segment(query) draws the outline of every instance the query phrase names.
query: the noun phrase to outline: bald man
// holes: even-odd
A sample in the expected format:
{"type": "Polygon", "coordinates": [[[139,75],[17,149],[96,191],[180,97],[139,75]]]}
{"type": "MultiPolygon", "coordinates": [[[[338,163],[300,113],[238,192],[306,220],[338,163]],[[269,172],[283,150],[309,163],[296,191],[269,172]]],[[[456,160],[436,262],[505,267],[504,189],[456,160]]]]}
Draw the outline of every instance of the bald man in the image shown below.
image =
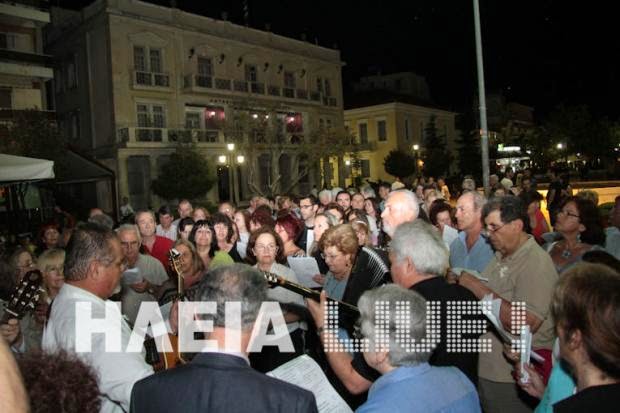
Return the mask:
{"type": "Polygon", "coordinates": [[[389,192],[385,201],[385,207],[381,215],[383,226],[383,230],[391,237],[393,236],[394,232],[399,225],[406,222],[411,222],[417,219],[420,211],[418,199],[414,193],[405,189],[389,192]]]}

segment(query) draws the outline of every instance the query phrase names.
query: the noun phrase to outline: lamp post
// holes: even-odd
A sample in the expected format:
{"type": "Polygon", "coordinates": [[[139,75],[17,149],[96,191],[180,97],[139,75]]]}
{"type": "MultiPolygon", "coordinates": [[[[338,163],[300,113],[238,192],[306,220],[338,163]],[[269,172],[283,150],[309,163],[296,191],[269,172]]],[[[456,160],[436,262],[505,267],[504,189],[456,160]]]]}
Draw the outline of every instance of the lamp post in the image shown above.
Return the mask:
{"type": "Polygon", "coordinates": [[[414,144],[412,147],[414,154],[415,164],[415,168],[416,178],[418,178],[419,171],[418,170],[418,156],[419,148],[420,148],[418,144],[414,144]]]}
{"type": "Polygon", "coordinates": [[[228,155],[220,155],[218,158],[219,163],[228,165],[229,169],[228,179],[229,183],[229,195],[230,199],[233,203],[238,204],[240,196],[239,195],[239,189],[237,183],[236,172],[236,167],[244,163],[246,158],[242,155],[235,155],[235,143],[228,143],[227,145],[228,155]]]}

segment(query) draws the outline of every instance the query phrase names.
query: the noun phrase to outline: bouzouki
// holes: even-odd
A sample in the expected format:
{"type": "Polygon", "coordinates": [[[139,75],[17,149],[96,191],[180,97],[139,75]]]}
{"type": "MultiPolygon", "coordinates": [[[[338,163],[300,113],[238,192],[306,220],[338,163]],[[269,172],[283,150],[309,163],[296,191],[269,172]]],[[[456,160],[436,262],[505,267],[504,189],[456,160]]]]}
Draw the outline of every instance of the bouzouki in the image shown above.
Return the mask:
{"type": "MultiPolygon", "coordinates": [[[[320,301],[320,292],[306,287],[302,285],[291,282],[282,277],[270,272],[264,271],[260,271],[271,287],[281,287],[316,301],[320,301]]],[[[328,301],[337,303],[339,308],[355,315],[359,315],[359,309],[355,306],[345,302],[340,301],[327,297],[328,301]]]]}
{"type": "Polygon", "coordinates": [[[32,270],[25,274],[25,275],[14,289],[5,305],[4,313],[0,322],[0,324],[6,324],[11,319],[22,319],[28,313],[34,311],[36,306],[39,301],[41,293],[44,291],[42,287],[42,273],[38,270],[32,270]]]}

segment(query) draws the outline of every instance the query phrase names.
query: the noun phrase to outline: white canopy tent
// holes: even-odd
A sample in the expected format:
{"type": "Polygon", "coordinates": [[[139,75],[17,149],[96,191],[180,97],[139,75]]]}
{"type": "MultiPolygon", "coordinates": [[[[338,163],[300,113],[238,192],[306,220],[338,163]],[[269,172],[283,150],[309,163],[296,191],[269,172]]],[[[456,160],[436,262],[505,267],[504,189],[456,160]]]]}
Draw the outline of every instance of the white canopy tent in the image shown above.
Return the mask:
{"type": "Polygon", "coordinates": [[[0,154],[0,184],[5,184],[25,182],[52,179],[55,177],[53,167],[55,162],[48,160],[24,157],[4,154],[0,154]]]}

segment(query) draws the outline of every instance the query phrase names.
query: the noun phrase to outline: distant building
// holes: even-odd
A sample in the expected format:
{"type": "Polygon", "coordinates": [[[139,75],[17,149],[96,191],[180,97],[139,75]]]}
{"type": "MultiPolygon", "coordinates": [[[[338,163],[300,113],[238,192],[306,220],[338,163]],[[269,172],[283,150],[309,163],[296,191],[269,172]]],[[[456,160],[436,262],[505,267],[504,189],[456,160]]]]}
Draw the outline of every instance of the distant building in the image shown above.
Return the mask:
{"type": "Polygon", "coordinates": [[[48,112],[47,97],[53,76],[53,65],[52,58],[43,53],[43,45],[42,28],[51,20],[47,1],[12,1],[0,0],[0,125],[10,122],[17,115],[27,110],[43,111],[53,119],[53,113],[48,112]]]}
{"type": "MultiPolygon", "coordinates": [[[[456,113],[440,109],[409,104],[397,101],[345,110],[345,125],[356,135],[357,141],[367,148],[359,153],[361,178],[374,181],[381,180],[391,181],[395,178],[386,173],[383,164],[385,158],[392,149],[399,149],[419,157],[424,151],[424,130],[431,117],[435,115],[435,124],[439,136],[444,136],[446,147],[453,155],[457,157],[455,119],[456,113]],[[418,151],[414,150],[414,145],[418,145],[418,151]]],[[[350,172],[345,170],[347,185],[351,179],[350,172]]]]}
{"type": "MultiPolygon", "coordinates": [[[[119,198],[128,196],[133,207],[157,206],[161,201],[151,193],[150,186],[179,142],[193,142],[215,168],[220,157],[229,155],[221,121],[234,119],[236,111],[243,110],[252,116],[263,118],[281,134],[286,147],[278,160],[260,151],[243,165],[237,165],[234,156],[227,157],[227,163],[233,163],[235,181],[229,180],[230,167],[218,166],[218,186],[207,195],[212,200],[234,198],[247,199],[250,195],[248,168],[252,166],[254,183],[263,190],[270,185],[274,170],[278,171],[284,187],[296,176],[306,157],[295,148],[295,141],[307,137],[321,125],[343,125],[341,66],[340,52],[267,32],[144,2],[124,0],[99,0],[78,12],[53,8],[52,25],[47,37],[47,48],[62,64],[58,70],[68,75],[60,76],[55,88],[57,109],[72,143],[116,172],[119,198]]],[[[318,180],[318,167],[301,181],[295,190],[300,193],[308,192],[318,180]]]]}
{"type": "Polygon", "coordinates": [[[415,97],[422,101],[430,101],[430,94],[428,85],[425,78],[412,72],[401,72],[392,74],[384,75],[380,74],[362,77],[359,82],[354,84],[354,90],[357,92],[382,91],[390,92],[415,97]]]}

